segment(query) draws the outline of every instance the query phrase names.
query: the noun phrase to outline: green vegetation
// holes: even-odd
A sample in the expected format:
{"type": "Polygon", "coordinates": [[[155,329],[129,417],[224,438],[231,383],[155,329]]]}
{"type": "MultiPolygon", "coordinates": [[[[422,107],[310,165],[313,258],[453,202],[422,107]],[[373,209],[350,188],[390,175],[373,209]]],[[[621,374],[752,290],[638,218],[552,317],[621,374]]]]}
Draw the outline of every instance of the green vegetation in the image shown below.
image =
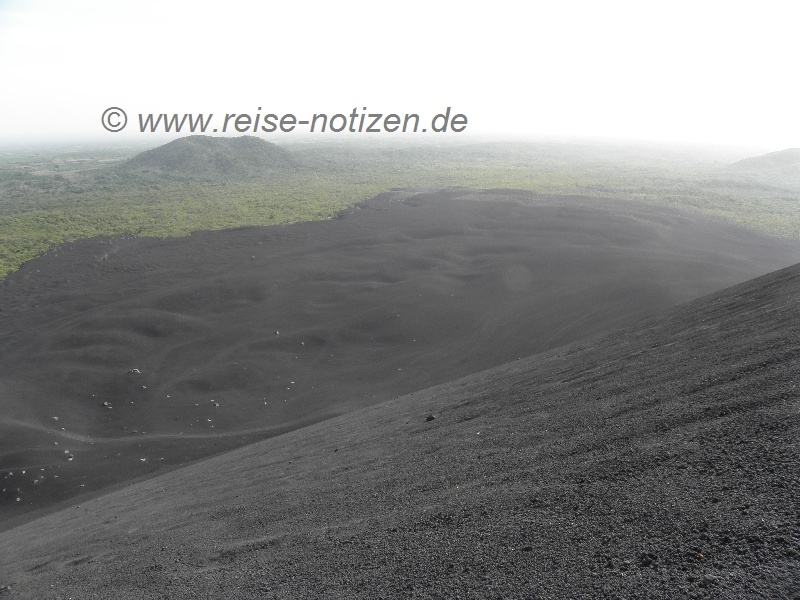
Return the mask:
{"type": "Polygon", "coordinates": [[[184,138],[140,155],[132,148],[52,150],[0,153],[0,278],[17,269],[21,264],[65,242],[102,235],[177,236],[200,230],[211,230],[250,225],[269,225],[330,218],[334,213],[391,188],[429,188],[455,186],[480,188],[519,188],[549,195],[632,198],[722,216],[776,235],[800,238],[800,176],[791,168],[743,170],[728,167],[742,156],[727,155],[707,156],[657,148],[546,143],[483,143],[442,146],[324,142],[275,146],[251,137],[240,143],[212,138],[184,138]]]}
{"type": "Polygon", "coordinates": [[[235,181],[243,179],[271,177],[293,171],[296,165],[290,152],[273,144],[252,136],[244,136],[232,138],[221,138],[202,135],[195,135],[177,139],[167,144],[141,153],[122,163],[121,169],[126,172],[137,172],[152,173],[182,178],[189,178],[193,181],[235,181]]]}

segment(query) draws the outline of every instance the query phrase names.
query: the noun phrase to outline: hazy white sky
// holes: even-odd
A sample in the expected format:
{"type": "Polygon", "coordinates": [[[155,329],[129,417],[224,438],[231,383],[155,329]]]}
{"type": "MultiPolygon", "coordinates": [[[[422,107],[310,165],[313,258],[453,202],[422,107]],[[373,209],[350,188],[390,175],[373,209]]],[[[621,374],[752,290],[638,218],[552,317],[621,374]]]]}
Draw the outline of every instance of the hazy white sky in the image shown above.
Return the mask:
{"type": "MultiPolygon", "coordinates": [[[[494,133],[604,137],[746,145],[777,149],[800,146],[800,93],[797,2],[609,1],[486,2],[482,8],[463,2],[329,2],[302,0],[292,2],[190,1],[0,0],[0,141],[87,139],[144,140],[153,134],[138,133],[137,113],[228,113],[292,113],[307,119],[315,112],[344,113],[367,106],[368,112],[436,114],[449,106],[470,119],[463,136],[494,133]],[[130,123],[123,133],[110,134],[101,127],[100,114],[111,105],[126,110],[130,123]]],[[[275,142],[295,140],[294,134],[261,134],[275,142]]]]}

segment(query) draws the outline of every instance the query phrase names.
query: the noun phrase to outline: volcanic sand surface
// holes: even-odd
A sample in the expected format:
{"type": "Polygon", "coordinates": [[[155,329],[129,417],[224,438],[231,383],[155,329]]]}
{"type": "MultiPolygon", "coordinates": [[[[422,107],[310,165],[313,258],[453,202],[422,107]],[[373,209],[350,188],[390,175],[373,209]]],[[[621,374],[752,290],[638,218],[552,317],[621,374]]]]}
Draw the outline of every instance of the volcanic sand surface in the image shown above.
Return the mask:
{"type": "Polygon", "coordinates": [[[174,466],[571,342],[800,260],[800,243],[764,236],[728,223],[637,203],[586,198],[540,198],[524,192],[453,190],[435,193],[394,193],[372,200],[333,221],[195,234],[183,239],[97,239],[70,245],[29,263],[1,283],[0,295],[0,516],[8,525],[67,500],[174,466]]]}
{"type": "Polygon", "coordinates": [[[595,598],[602,597],[693,598],[797,597],[800,566],[800,459],[796,448],[800,433],[800,264],[685,305],[643,322],[345,415],[227,453],[45,517],[5,533],[0,540],[0,580],[19,598],[341,598],[436,597],[595,598]]]}

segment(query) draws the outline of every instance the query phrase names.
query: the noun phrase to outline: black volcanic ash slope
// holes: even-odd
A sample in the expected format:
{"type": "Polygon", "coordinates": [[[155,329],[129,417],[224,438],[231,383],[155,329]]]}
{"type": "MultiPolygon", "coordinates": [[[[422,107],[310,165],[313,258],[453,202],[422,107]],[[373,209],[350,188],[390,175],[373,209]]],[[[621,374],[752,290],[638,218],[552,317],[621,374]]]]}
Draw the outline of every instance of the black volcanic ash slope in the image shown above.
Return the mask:
{"type": "Polygon", "coordinates": [[[162,146],[140,153],[119,166],[122,171],[165,174],[197,181],[243,179],[258,178],[276,174],[295,167],[295,162],[288,151],[262,139],[252,136],[243,136],[230,138],[199,135],[193,135],[177,139],[162,146]]]}
{"type": "Polygon", "coordinates": [[[5,533],[0,540],[0,580],[20,598],[215,598],[476,598],[499,597],[530,598],[795,598],[800,590],[800,454],[800,264],[691,303],[630,328],[541,354],[261,442],[51,515],[5,533]]]}
{"type": "Polygon", "coordinates": [[[64,500],[97,493],[104,488],[427,387],[588,336],[800,260],[800,243],[766,237],[729,224],[633,203],[577,199],[539,199],[516,192],[477,193],[465,189],[449,193],[406,195],[377,199],[335,221],[197,234],[185,239],[101,239],[73,245],[28,264],[0,287],[0,521],[19,520],[64,500]],[[515,202],[467,200],[474,197],[539,202],[528,206],[515,202]]]}

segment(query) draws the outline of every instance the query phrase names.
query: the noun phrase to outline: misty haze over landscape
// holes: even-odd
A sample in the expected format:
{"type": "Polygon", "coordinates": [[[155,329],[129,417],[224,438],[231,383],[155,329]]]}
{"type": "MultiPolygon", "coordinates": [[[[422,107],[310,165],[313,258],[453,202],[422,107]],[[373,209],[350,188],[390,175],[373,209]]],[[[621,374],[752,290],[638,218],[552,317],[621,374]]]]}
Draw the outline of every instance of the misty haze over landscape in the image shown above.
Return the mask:
{"type": "Polygon", "coordinates": [[[797,264],[800,260],[798,158],[794,150],[743,158],[641,146],[506,142],[433,146],[331,144],[278,146],[254,137],[190,136],[141,152],[123,147],[39,150],[7,154],[3,166],[5,276],[0,287],[0,586],[14,597],[420,597],[792,596],[798,564],[796,436],[798,420],[797,264]]]}
{"type": "Polygon", "coordinates": [[[357,4],[297,0],[293,3],[9,0],[0,4],[0,448],[0,600],[424,598],[501,599],[690,598],[800,598],[800,150],[795,5],[779,0],[758,4],[604,2],[459,4],[453,1],[357,4]]]}

